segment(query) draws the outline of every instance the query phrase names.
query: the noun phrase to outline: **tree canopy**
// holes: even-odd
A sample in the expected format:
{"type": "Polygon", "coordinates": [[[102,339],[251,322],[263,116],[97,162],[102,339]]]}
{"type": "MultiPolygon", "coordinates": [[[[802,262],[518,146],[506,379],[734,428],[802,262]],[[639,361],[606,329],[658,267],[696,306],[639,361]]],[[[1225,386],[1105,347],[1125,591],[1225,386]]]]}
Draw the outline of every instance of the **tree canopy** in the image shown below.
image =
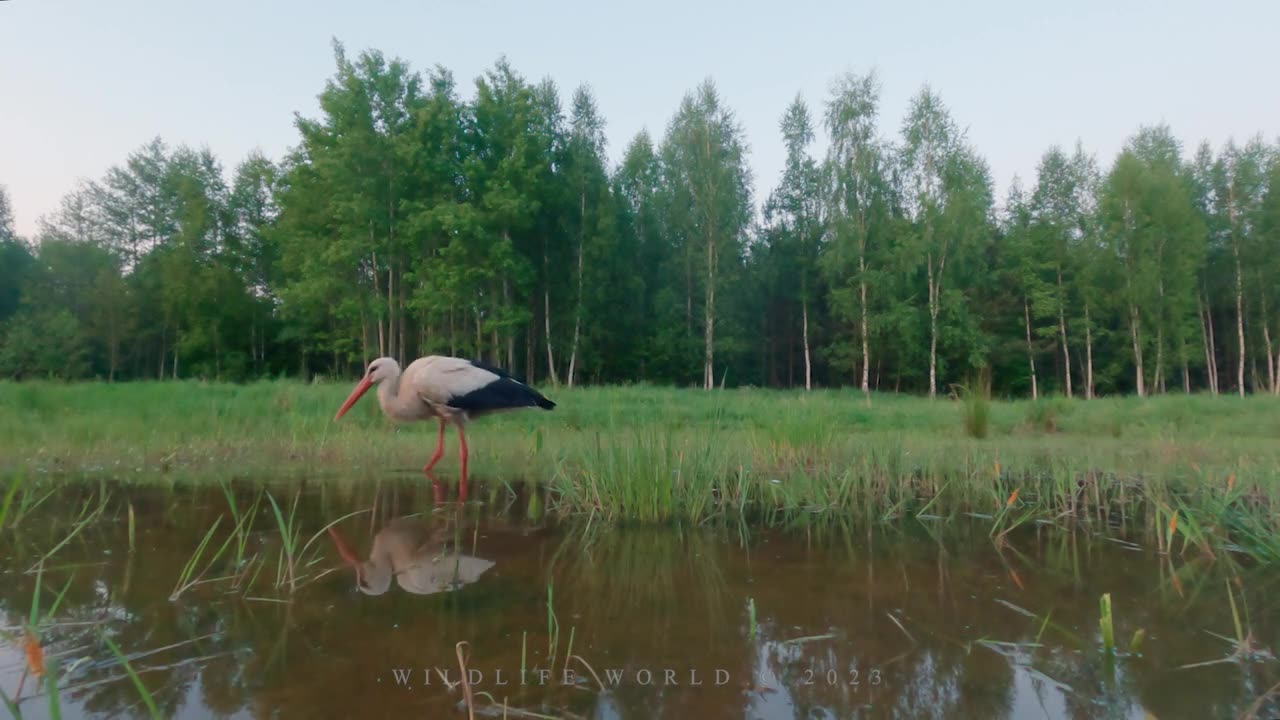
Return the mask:
{"type": "Polygon", "coordinates": [[[135,379],[352,375],[377,356],[463,355],[502,365],[530,381],[563,384],[646,382],[692,386],[851,387],[935,395],[979,372],[989,372],[996,392],[1018,396],[1280,391],[1280,148],[1258,137],[1187,151],[1166,125],[1139,126],[1116,157],[1101,162],[1080,145],[1047,147],[1032,178],[1017,179],[998,205],[989,168],[937,90],[920,88],[896,131],[881,126],[879,79],[873,74],[841,74],[814,105],[799,95],[779,113],[778,138],[787,155],[779,178],[752,177],[746,137],[730,103],[710,78],[688,91],[661,131],[642,130],[610,160],[605,118],[590,86],[575,87],[566,98],[551,80],[528,80],[501,57],[464,91],[446,67],[420,71],[372,49],[351,57],[335,41],[333,74],[321,90],[318,116],[295,118],[298,143],[279,159],[253,153],[229,169],[209,151],[150,140],[97,179],[76,184],[30,239],[15,235],[7,190],[0,185],[0,378],[135,379]],[[812,151],[821,132],[827,141],[824,156],[812,151]]]}

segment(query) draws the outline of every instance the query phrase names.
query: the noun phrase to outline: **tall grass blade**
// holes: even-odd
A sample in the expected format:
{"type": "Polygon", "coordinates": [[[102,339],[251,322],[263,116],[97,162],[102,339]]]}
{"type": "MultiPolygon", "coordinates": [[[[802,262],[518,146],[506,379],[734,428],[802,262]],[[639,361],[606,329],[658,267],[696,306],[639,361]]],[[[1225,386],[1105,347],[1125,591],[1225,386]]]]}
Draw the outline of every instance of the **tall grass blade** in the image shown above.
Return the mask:
{"type": "Polygon", "coordinates": [[[13,699],[11,699],[0,687],[0,701],[4,706],[14,720],[22,720],[23,717],[19,708],[13,699]]]}
{"type": "Polygon", "coordinates": [[[1113,654],[1115,648],[1111,598],[1110,594],[1106,593],[1101,596],[1100,601],[1100,627],[1104,649],[1107,654],[1113,654]]]}
{"type": "Polygon", "coordinates": [[[3,530],[7,516],[23,480],[22,475],[18,474],[13,477],[6,493],[2,504],[0,504],[0,530],[3,530]]]}
{"type": "Polygon", "coordinates": [[[1230,580],[1225,580],[1229,599],[1236,639],[1242,649],[1245,645],[1246,638],[1234,598],[1234,593],[1232,592],[1230,580]]]}
{"type": "Polygon", "coordinates": [[[59,694],[57,682],[58,669],[56,660],[52,660],[46,669],[46,673],[45,677],[47,688],[50,718],[53,720],[60,720],[61,716],[61,711],[59,694]]]}
{"type": "Polygon", "coordinates": [[[125,656],[116,644],[99,630],[99,635],[111,651],[123,666],[148,709],[153,720],[158,720],[162,717],[158,711],[152,696],[140,679],[125,656]]]}

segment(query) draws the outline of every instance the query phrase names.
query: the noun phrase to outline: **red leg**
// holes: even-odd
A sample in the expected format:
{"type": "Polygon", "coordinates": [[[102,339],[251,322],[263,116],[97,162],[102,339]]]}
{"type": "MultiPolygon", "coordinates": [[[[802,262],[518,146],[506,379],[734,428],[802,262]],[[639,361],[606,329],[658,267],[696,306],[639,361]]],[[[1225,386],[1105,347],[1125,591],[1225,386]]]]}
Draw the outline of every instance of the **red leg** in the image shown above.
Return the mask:
{"type": "Polygon", "coordinates": [[[435,505],[439,506],[444,504],[444,488],[438,479],[431,473],[427,473],[431,481],[435,505]]]}
{"type": "Polygon", "coordinates": [[[444,420],[439,420],[439,426],[437,444],[436,450],[426,466],[423,469],[424,473],[430,471],[443,454],[443,446],[445,431],[445,424],[444,420]]]}
{"type": "Polygon", "coordinates": [[[460,445],[461,477],[459,489],[459,501],[465,503],[467,487],[467,475],[468,453],[464,430],[461,424],[458,424],[458,430],[460,445]]]}

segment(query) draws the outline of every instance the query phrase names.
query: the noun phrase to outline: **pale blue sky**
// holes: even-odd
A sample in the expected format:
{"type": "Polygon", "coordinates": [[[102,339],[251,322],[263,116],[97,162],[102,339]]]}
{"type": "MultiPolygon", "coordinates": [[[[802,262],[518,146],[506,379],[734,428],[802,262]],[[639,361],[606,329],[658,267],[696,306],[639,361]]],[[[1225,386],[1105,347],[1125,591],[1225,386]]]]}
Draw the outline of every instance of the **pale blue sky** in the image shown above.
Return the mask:
{"type": "Polygon", "coordinates": [[[1280,93],[1276,89],[1280,3],[1273,0],[1131,0],[915,2],[497,2],[493,1],[395,2],[264,1],[10,0],[0,3],[0,179],[13,198],[19,233],[29,234],[79,177],[95,178],[155,134],[170,144],[209,145],[229,172],[255,146],[275,158],[296,141],[292,114],[316,115],[316,96],[333,69],[330,39],[338,37],[352,54],[372,46],[423,71],[437,63],[452,69],[469,98],[475,77],[503,53],[528,80],[550,75],[560,87],[564,104],[579,83],[591,84],[607,120],[610,158],[616,160],[628,140],[644,126],[658,139],[683,94],[711,75],[746,129],[758,203],[776,182],[783,158],[777,120],[797,91],[819,112],[830,82],[840,71],[878,69],[883,86],[881,129],[896,137],[908,99],[926,82],[935,87],[992,168],[1000,198],[1015,172],[1028,181],[1040,155],[1052,142],[1072,146],[1078,137],[1104,166],[1140,123],[1166,122],[1191,150],[1203,138],[1218,146],[1230,136],[1280,136],[1280,93]]]}

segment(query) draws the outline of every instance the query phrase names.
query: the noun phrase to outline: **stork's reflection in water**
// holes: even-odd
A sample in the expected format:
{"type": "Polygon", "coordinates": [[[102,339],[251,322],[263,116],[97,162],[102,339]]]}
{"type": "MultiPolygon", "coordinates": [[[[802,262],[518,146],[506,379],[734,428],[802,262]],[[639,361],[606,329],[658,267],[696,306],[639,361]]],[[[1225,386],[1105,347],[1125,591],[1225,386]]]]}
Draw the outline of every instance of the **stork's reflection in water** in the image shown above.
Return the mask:
{"type": "Polygon", "coordinates": [[[448,542],[451,532],[449,527],[433,527],[425,520],[411,516],[392,519],[375,535],[367,560],[362,560],[352,551],[336,528],[331,526],[328,531],[345,563],[354,570],[358,589],[367,595],[381,595],[389,589],[392,579],[404,590],[415,594],[428,595],[453,590],[474,582],[495,565],[493,561],[461,553],[456,546],[448,542]]]}

